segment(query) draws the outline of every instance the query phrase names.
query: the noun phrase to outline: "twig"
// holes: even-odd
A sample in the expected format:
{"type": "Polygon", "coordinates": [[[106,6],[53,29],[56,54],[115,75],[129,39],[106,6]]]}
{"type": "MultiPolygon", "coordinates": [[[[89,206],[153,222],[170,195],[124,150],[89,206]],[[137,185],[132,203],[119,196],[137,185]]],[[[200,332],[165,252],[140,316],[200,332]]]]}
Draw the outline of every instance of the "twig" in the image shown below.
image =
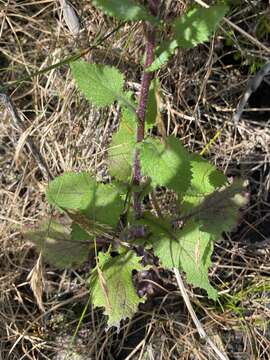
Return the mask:
{"type": "MultiPolygon", "coordinates": [[[[52,179],[53,178],[51,173],[48,167],[46,162],[42,156],[39,150],[35,144],[31,136],[27,136],[26,143],[28,147],[36,161],[44,177],[47,181],[52,179]]],[[[0,92],[0,101],[10,114],[14,122],[19,128],[24,133],[27,129],[24,123],[20,117],[18,112],[14,104],[9,96],[4,93],[0,92]]]]}
{"type": "Polygon", "coordinates": [[[202,326],[193,309],[190,301],[188,296],[182,279],[178,269],[177,268],[173,268],[174,273],[182,296],[184,300],[188,310],[195,325],[201,338],[204,339],[216,354],[220,360],[228,360],[227,356],[220,351],[215,344],[209,337],[206,333],[202,326]]]}
{"type": "Polygon", "coordinates": [[[264,79],[264,78],[270,71],[270,62],[264,65],[256,75],[249,80],[248,85],[240,101],[234,114],[232,118],[232,121],[236,124],[237,124],[243,112],[247,102],[252,93],[256,91],[264,79]]]}
{"type": "Polygon", "coordinates": [[[63,13],[63,17],[66,24],[69,30],[73,35],[77,35],[80,31],[80,22],[78,17],[74,9],[70,3],[66,0],[59,0],[61,6],[61,10],[63,13]]]}

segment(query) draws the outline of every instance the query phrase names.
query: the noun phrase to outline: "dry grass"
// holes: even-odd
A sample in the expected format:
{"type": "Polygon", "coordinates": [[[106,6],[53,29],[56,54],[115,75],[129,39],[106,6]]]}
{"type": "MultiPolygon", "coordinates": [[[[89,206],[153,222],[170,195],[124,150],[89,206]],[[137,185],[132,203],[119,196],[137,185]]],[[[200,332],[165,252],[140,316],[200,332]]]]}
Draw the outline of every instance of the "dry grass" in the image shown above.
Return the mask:
{"type": "MultiPolygon", "coordinates": [[[[211,303],[197,291],[189,293],[197,314],[207,332],[230,359],[270,359],[269,297],[270,291],[269,222],[269,148],[270,140],[269,119],[269,85],[268,90],[268,103],[259,96],[253,107],[268,107],[268,112],[245,112],[236,130],[230,119],[249,78],[251,63],[264,63],[269,57],[269,53],[226,24],[210,44],[180,53],[163,69],[159,72],[163,96],[163,118],[168,134],[176,134],[190,150],[200,152],[227,120],[228,124],[207,153],[207,157],[230,176],[241,175],[250,181],[250,206],[244,212],[236,231],[217,244],[211,278],[222,291],[219,304],[211,303]],[[241,57],[239,61],[232,58],[234,54],[241,57]]],[[[70,348],[75,352],[68,359],[216,359],[206,345],[201,342],[178,292],[171,292],[139,313],[137,317],[124,326],[118,335],[112,330],[106,333],[104,320],[99,312],[91,310],[84,318],[73,344],[71,338],[88,298],[83,289],[83,272],[61,271],[45,266],[44,314],[39,309],[26,277],[37,261],[37,255],[29,244],[24,243],[21,236],[22,228],[35,224],[50,213],[44,197],[46,181],[37,164],[25,146],[26,137],[6,111],[2,108],[0,126],[1,202],[0,219],[1,248],[0,257],[0,359],[64,359],[63,350],[70,348]]],[[[116,25],[111,19],[105,18],[86,1],[72,1],[81,18],[83,30],[78,38],[72,36],[61,20],[58,2],[49,0],[31,1],[0,0],[0,70],[1,78],[18,109],[28,134],[32,136],[54,177],[66,170],[91,170],[101,179],[108,178],[105,157],[112,133],[118,125],[118,110],[115,106],[101,112],[91,108],[75,88],[67,64],[31,78],[22,79],[63,59],[76,51],[87,48],[95,39],[98,32],[107,33],[116,25]]],[[[93,51],[84,57],[118,64],[126,74],[131,88],[138,89],[140,78],[140,59],[144,49],[140,25],[125,25],[101,46],[99,51],[93,51]]],[[[268,17],[267,2],[245,1],[230,16],[231,21],[248,32],[264,46],[269,46],[269,34],[257,30],[263,18],[268,17]]],[[[189,5],[187,1],[168,1],[165,16],[170,17],[182,12],[189,5]]]]}

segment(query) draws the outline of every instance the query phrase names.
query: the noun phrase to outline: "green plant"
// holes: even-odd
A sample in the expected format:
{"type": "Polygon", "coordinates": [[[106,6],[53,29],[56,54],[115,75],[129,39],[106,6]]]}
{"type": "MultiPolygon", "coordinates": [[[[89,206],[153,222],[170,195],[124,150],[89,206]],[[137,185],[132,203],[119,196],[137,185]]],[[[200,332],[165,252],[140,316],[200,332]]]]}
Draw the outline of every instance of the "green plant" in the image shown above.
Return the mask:
{"type": "Polygon", "coordinates": [[[215,29],[227,10],[226,6],[213,6],[207,9],[195,8],[171,23],[172,33],[165,42],[156,46],[157,35],[163,30],[164,22],[158,18],[159,0],[148,0],[148,8],[138,4],[131,0],[94,0],[94,4],[108,15],[127,21],[145,21],[146,53],[138,104],[133,98],[133,94],[124,90],[124,75],[113,67],[79,61],[71,62],[71,69],[77,85],[91,103],[99,107],[108,106],[117,101],[121,108],[121,121],[118,131],[113,136],[108,161],[109,170],[114,180],[109,184],[98,183],[93,176],[87,172],[73,173],[66,173],[52,181],[48,186],[47,197],[49,203],[68,215],[72,221],[70,228],[51,220],[42,224],[38,230],[27,232],[26,237],[35,243],[42,252],[47,261],[59,267],[72,267],[79,266],[87,261],[90,250],[96,257],[95,267],[91,270],[88,281],[92,303],[96,306],[105,308],[104,314],[108,315],[108,326],[119,326],[121,320],[132,316],[137,310],[139,303],[145,301],[145,297],[139,296],[134,285],[132,275],[134,271],[148,270],[152,265],[145,260],[147,254],[155,254],[158,258],[161,266],[169,270],[176,268],[186,273],[187,281],[194,285],[206,290],[210,298],[217,299],[217,292],[209,282],[208,275],[214,243],[224,231],[230,231],[237,221],[239,208],[247,202],[242,194],[244,187],[243,182],[239,180],[229,185],[226,177],[212,165],[199,156],[188,152],[177,138],[172,136],[159,138],[148,136],[148,130],[155,126],[158,115],[158,108],[156,99],[159,89],[158,80],[153,80],[153,72],[165,64],[178,48],[191,48],[208,39],[215,29]],[[144,211],[142,205],[144,199],[158,187],[165,187],[175,192],[180,213],[173,216],[158,215],[144,211]],[[138,249],[144,248],[143,254],[139,256],[138,249]]]}

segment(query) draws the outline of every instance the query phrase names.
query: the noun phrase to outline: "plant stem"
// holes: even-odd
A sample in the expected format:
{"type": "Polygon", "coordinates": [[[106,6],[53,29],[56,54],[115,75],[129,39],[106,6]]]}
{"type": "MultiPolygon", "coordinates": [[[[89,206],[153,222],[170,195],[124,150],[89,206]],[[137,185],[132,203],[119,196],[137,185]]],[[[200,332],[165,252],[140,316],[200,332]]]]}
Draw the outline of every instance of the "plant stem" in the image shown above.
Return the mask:
{"type": "MultiPolygon", "coordinates": [[[[151,81],[153,76],[153,72],[147,72],[144,70],[141,83],[141,89],[140,94],[139,105],[137,113],[138,118],[137,137],[137,142],[141,142],[144,138],[145,122],[145,118],[147,107],[148,98],[151,81]]],[[[155,29],[150,25],[146,25],[146,36],[147,40],[146,51],[146,60],[144,65],[144,69],[148,68],[152,63],[154,59],[155,37],[155,29]]]]}
{"type": "MultiPolygon", "coordinates": [[[[142,75],[140,95],[139,98],[139,104],[137,112],[137,118],[138,122],[137,129],[137,143],[144,141],[145,127],[145,121],[147,106],[149,92],[151,81],[153,76],[153,72],[147,72],[146,70],[152,63],[154,59],[154,54],[156,38],[156,28],[147,22],[145,26],[146,46],[146,58],[144,66],[144,70],[142,75]]],[[[141,179],[141,168],[140,163],[139,150],[137,149],[135,153],[134,166],[134,176],[133,181],[134,185],[140,185],[141,179]]],[[[142,205],[140,197],[140,192],[134,192],[134,209],[136,218],[142,218],[142,205]]],[[[157,16],[159,7],[160,0],[149,0],[149,6],[151,13],[155,16],[157,16]]]]}

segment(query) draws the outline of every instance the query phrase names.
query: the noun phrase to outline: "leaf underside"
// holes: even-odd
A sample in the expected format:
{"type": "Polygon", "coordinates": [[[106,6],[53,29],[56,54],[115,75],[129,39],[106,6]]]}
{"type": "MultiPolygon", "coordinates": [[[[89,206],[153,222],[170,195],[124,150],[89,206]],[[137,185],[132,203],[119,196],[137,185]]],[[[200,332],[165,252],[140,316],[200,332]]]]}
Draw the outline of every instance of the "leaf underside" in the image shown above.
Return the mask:
{"type": "Polygon", "coordinates": [[[89,285],[92,301],[95,307],[104,307],[104,314],[108,316],[108,328],[115,326],[119,330],[121,320],[132,317],[138,309],[138,304],[145,301],[145,299],[138,296],[132,280],[132,271],[135,270],[139,271],[145,269],[140,263],[141,258],[137,257],[133,251],[122,251],[119,256],[111,257],[110,252],[104,253],[100,252],[98,256],[98,265],[91,274],[89,281],[89,285]]]}
{"type": "Polygon", "coordinates": [[[81,242],[82,240],[86,240],[90,241],[91,239],[89,235],[84,234],[76,232],[72,234],[70,231],[69,227],[56,222],[48,220],[39,226],[39,229],[25,232],[24,236],[26,240],[28,240],[35,244],[39,251],[41,251],[46,261],[52,265],[61,268],[75,268],[81,265],[87,260],[90,248],[89,243],[81,242]]]}

